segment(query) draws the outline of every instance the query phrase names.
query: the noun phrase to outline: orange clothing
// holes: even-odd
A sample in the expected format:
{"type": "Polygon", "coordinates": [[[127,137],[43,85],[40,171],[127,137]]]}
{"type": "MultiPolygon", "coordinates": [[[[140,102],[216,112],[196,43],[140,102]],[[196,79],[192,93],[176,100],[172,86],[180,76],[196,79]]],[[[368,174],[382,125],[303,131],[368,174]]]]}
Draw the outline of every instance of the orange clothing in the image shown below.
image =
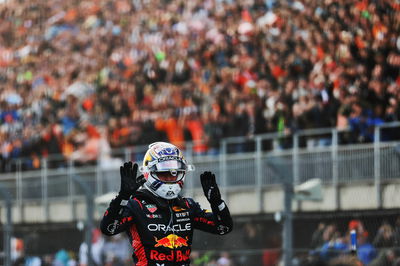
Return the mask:
{"type": "Polygon", "coordinates": [[[195,153],[203,153],[207,151],[207,147],[204,143],[204,130],[203,125],[200,120],[196,119],[197,120],[191,120],[187,121],[186,125],[191,134],[194,144],[193,149],[195,153]]]}
{"type": "Polygon", "coordinates": [[[163,120],[165,119],[159,119],[155,121],[155,128],[160,131],[164,131],[167,135],[169,142],[180,147],[181,147],[185,140],[184,137],[184,130],[182,126],[181,126],[176,118],[170,117],[170,118],[163,120]]]}

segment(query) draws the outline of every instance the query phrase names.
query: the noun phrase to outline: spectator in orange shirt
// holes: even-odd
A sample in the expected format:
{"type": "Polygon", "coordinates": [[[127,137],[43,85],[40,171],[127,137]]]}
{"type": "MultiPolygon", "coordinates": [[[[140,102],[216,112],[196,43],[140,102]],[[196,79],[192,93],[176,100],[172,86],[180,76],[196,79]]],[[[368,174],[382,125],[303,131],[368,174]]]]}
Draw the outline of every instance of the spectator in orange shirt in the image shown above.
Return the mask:
{"type": "Polygon", "coordinates": [[[185,140],[184,135],[184,130],[183,119],[178,117],[172,110],[168,110],[170,111],[166,114],[166,118],[158,118],[155,122],[155,128],[160,131],[164,131],[166,134],[169,142],[181,148],[182,148],[183,145],[185,140]]]}
{"type": "Polygon", "coordinates": [[[206,144],[205,141],[205,136],[203,124],[199,117],[197,113],[193,113],[188,116],[188,117],[186,121],[186,127],[190,133],[191,135],[191,139],[194,143],[193,144],[193,149],[194,153],[198,155],[202,155],[206,153],[208,149],[206,144]]]}

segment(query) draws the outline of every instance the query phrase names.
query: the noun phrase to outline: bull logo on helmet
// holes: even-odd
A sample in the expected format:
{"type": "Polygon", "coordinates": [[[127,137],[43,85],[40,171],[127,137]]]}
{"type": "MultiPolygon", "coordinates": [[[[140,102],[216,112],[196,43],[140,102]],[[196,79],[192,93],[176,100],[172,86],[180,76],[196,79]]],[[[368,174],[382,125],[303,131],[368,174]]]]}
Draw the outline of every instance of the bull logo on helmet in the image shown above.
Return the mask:
{"type": "Polygon", "coordinates": [[[174,155],[178,156],[178,150],[177,148],[167,147],[165,149],[164,147],[161,151],[160,150],[157,154],[161,156],[174,155]]]}

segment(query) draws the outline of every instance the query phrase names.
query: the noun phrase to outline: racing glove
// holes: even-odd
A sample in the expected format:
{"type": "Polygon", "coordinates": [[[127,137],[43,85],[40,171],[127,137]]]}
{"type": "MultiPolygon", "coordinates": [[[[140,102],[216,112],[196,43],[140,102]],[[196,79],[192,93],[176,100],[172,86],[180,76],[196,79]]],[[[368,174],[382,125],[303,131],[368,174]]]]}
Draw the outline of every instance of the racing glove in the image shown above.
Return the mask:
{"type": "Polygon", "coordinates": [[[215,175],[212,173],[207,171],[200,175],[200,176],[202,187],[205,195],[211,206],[218,206],[224,201],[222,201],[220,192],[217,184],[216,181],[215,175]]]}
{"type": "Polygon", "coordinates": [[[125,162],[123,166],[120,167],[121,185],[118,197],[119,196],[123,199],[129,199],[134,192],[141,186],[146,182],[146,180],[143,175],[137,177],[138,163],[132,164],[132,162],[125,162]]]}

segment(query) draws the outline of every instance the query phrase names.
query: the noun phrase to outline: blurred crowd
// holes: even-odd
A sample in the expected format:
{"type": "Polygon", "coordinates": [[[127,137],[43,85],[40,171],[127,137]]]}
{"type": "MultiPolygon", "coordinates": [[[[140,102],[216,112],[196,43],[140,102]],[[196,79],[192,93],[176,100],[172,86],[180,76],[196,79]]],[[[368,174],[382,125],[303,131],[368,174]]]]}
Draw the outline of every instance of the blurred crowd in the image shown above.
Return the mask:
{"type": "Polygon", "coordinates": [[[313,250],[308,258],[304,261],[304,265],[310,266],[315,265],[331,265],[366,266],[396,266],[400,265],[400,215],[392,225],[387,221],[383,221],[376,231],[376,234],[372,235],[367,229],[362,220],[356,219],[350,221],[343,232],[339,229],[337,223],[320,223],[312,236],[311,247],[313,250]],[[350,231],[355,230],[357,237],[357,251],[355,255],[350,254],[350,231]]]}
{"type": "MultiPolygon", "coordinates": [[[[400,216],[394,217],[390,221],[382,219],[376,224],[377,218],[372,224],[361,219],[353,219],[346,222],[337,220],[333,221],[320,222],[314,232],[310,231],[309,236],[310,242],[306,246],[294,248],[291,266],[400,266],[400,216]],[[356,233],[356,244],[357,248],[355,253],[351,253],[350,233],[353,229],[356,233]]],[[[236,247],[226,251],[204,244],[200,250],[193,249],[191,255],[191,266],[235,266],[246,265],[269,266],[284,266],[282,254],[282,236],[280,232],[273,232],[267,233],[262,228],[262,224],[250,222],[244,224],[243,231],[237,232],[241,237],[244,245],[242,248],[236,247]]],[[[102,236],[99,230],[95,229],[92,235],[91,249],[94,265],[117,266],[123,266],[132,265],[132,249],[126,236],[122,235],[107,237],[102,236]]],[[[74,251],[61,249],[54,253],[42,256],[34,256],[24,253],[23,243],[19,245],[20,252],[13,253],[13,266],[88,266],[87,247],[86,243],[82,242],[74,251]]],[[[233,242],[228,245],[235,246],[233,242]]]]}
{"type": "Polygon", "coordinates": [[[16,158],[26,158],[21,167],[31,169],[40,168],[41,158],[54,154],[83,164],[91,162],[101,154],[110,154],[110,149],[151,143],[156,140],[167,140],[180,146],[186,141],[196,141],[194,151],[198,154],[216,154],[222,137],[247,136],[268,132],[289,134],[303,129],[333,127],[340,129],[351,128],[353,133],[346,141],[353,143],[373,141],[373,127],[385,122],[398,121],[400,113],[400,3],[392,0],[298,0],[292,1],[258,0],[239,1],[225,0],[145,0],[72,0],[66,1],[8,0],[0,2],[0,170],[6,171],[7,162],[16,158]]]}
{"type": "MultiPolygon", "coordinates": [[[[92,265],[95,266],[128,266],[133,265],[132,256],[132,248],[126,236],[121,234],[110,237],[104,237],[98,229],[93,230],[91,247],[92,265]]],[[[15,266],[85,266],[89,265],[88,248],[86,243],[82,242],[78,251],[67,250],[62,248],[53,254],[49,254],[41,256],[35,256],[24,254],[24,250],[23,243],[19,245],[19,252],[13,252],[12,265],[15,266]]],[[[234,266],[233,260],[228,252],[222,252],[208,251],[206,252],[192,251],[191,256],[191,265],[196,266],[234,266]]]]}

